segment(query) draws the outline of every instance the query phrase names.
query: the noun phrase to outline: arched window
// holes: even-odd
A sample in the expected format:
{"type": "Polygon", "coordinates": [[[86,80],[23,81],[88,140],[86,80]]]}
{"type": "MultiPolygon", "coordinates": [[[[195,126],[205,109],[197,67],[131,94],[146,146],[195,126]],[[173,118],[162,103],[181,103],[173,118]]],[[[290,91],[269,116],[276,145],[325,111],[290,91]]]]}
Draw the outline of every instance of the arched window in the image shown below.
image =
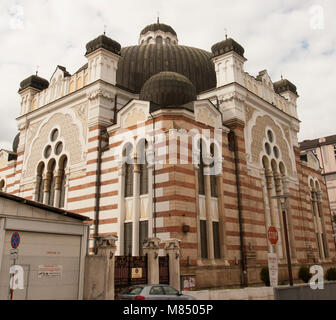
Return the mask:
{"type": "Polygon", "coordinates": [[[133,164],[132,153],[133,147],[129,142],[125,147],[123,151],[123,154],[125,166],[125,183],[124,194],[125,198],[128,197],[132,197],[133,195],[133,164]]]}
{"type": "Polygon", "coordinates": [[[59,168],[60,172],[60,194],[59,207],[62,208],[64,207],[65,201],[65,197],[66,181],[66,177],[65,170],[67,166],[67,158],[65,155],[62,159],[61,157],[59,168]]]}
{"type": "Polygon", "coordinates": [[[140,172],[140,195],[148,194],[148,163],[147,159],[146,152],[148,145],[147,141],[143,139],[139,142],[138,149],[138,156],[137,158],[139,166],[140,172]]]}
{"type": "Polygon", "coordinates": [[[217,197],[217,178],[215,174],[215,148],[214,144],[211,144],[210,148],[210,152],[212,159],[213,157],[213,161],[210,165],[210,173],[211,171],[210,179],[211,193],[211,197],[217,197]]]}
{"type": "Polygon", "coordinates": [[[157,36],[159,37],[156,37],[156,44],[162,44],[163,42],[163,40],[161,36],[157,36]]]}
{"type": "Polygon", "coordinates": [[[43,202],[44,185],[44,181],[43,176],[45,166],[43,162],[39,164],[37,171],[37,181],[36,190],[37,190],[36,194],[36,198],[37,202],[43,202]]]}
{"type": "Polygon", "coordinates": [[[54,159],[52,159],[49,163],[48,168],[48,172],[50,179],[49,197],[48,205],[52,206],[54,205],[55,187],[55,177],[54,173],[56,165],[56,163],[54,159]]]}
{"type": "Polygon", "coordinates": [[[201,139],[200,139],[198,143],[199,143],[199,151],[200,149],[199,156],[199,163],[198,176],[199,194],[201,195],[205,195],[205,187],[204,174],[204,170],[203,151],[203,143],[201,139]]]}
{"type": "Polygon", "coordinates": [[[0,191],[4,192],[2,191],[4,191],[5,182],[6,181],[2,180],[0,182],[0,191]]]}

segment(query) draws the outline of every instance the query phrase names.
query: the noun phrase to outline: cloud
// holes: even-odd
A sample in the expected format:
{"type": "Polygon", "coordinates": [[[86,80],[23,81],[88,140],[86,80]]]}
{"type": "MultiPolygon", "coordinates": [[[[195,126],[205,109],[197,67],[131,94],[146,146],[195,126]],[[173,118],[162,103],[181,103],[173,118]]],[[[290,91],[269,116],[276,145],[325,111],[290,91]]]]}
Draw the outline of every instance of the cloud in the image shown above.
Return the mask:
{"type": "Polygon", "coordinates": [[[0,72],[2,76],[0,96],[1,123],[0,128],[0,148],[10,148],[17,131],[16,117],[19,115],[20,101],[17,91],[22,80],[35,72],[37,64],[42,77],[49,79],[58,64],[65,66],[72,73],[86,63],[85,52],[85,44],[103,32],[105,23],[107,27],[107,34],[124,46],[137,44],[140,31],[147,25],[156,21],[157,12],[160,11],[160,21],[171,25],[177,32],[180,43],[201,48],[209,51],[213,44],[224,39],[224,28],[228,29],[228,34],[245,47],[245,55],[248,60],[245,67],[246,71],[255,76],[260,70],[267,69],[273,80],[277,82],[282,74],[297,86],[300,97],[298,101],[298,111],[301,122],[300,140],[335,134],[334,117],[334,88],[336,81],[336,67],[334,62],[336,54],[336,22],[332,15],[336,10],[336,3],[332,0],[303,1],[299,0],[260,0],[248,1],[240,0],[230,1],[214,0],[205,1],[160,1],[156,0],[132,1],[126,0],[121,2],[113,1],[66,0],[52,1],[37,0],[23,1],[0,0],[0,33],[2,52],[0,63],[0,72]],[[323,28],[319,29],[316,7],[322,9],[323,28]]]}

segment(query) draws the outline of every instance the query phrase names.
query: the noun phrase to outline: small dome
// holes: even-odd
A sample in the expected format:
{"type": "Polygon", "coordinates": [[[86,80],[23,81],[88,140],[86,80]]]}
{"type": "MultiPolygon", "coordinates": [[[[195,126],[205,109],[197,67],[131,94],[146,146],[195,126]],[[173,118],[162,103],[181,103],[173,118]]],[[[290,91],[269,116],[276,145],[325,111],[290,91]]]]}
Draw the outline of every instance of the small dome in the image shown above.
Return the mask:
{"type": "Polygon", "coordinates": [[[104,35],[100,35],[100,36],[86,44],[86,52],[85,56],[95,51],[100,48],[102,48],[119,55],[120,53],[121,46],[119,43],[104,35]]]}
{"type": "Polygon", "coordinates": [[[174,30],[171,26],[165,24],[159,23],[155,23],[150,25],[149,25],[144,28],[141,32],[140,35],[143,35],[150,31],[154,32],[156,31],[169,32],[175,36],[177,36],[176,32],[174,30]]]}
{"type": "Polygon", "coordinates": [[[140,92],[140,99],[142,100],[151,101],[161,106],[169,106],[182,105],[192,101],[196,101],[196,90],[194,86],[190,80],[184,76],[178,73],[172,72],[161,72],[154,75],[145,82],[140,92]]]}
{"type": "Polygon", "coordinates": [[[273,82],[274,91],[279,94],[288,91],[290,91],[297,95],[298,95],[296,86],[288,80],[287,79],[283,79],[274,83],[273,82]]]}
{"type": "Polygon", "coordinates": [[[244,55],[244,48],[234,40],[231,38],[225,40],[215,44],[211,47],[211,50],[214,56],[218,56],[224,54],[228,52],[233,51],[237,53],[241,56],[243,57],[244,55]]]}
{"type": "Polygon", "coordinates": [[[47,80],[36,75],[33,75],[23,80],[20,84],[19,92],[20,92],[29,87],[31,87],[42,91],[43,90],[49,87],[49,83],[47,80]]]}
{"type": "Polygon", "coordinates": [[[17,133],[17,134],[14,139],[13,142],[12,146],[13,152],[17,153],[18,145],[19,145],[20,133],[17,133]]]}

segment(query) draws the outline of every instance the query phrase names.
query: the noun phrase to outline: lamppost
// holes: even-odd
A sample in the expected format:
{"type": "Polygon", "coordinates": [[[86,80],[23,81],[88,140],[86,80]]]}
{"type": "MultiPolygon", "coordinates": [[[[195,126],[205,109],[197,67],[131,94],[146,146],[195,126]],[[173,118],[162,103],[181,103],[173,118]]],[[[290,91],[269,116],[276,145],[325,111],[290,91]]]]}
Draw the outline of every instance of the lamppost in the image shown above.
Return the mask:
{"type": "Polygon", "coordinates": [[[289,280],[290,286],[293,286],[293,282],[292,269],[290,252],[288,234],[287,222],[286,213],[286,199],[289,198],[290,198],[290,194],[286,193],[285,194],[276,196],[273,198],[276,198],[280,200],[281,205],[281,209],[283,218],[284,231],[286,250],[287,262],[288,268],[289,280]]]}

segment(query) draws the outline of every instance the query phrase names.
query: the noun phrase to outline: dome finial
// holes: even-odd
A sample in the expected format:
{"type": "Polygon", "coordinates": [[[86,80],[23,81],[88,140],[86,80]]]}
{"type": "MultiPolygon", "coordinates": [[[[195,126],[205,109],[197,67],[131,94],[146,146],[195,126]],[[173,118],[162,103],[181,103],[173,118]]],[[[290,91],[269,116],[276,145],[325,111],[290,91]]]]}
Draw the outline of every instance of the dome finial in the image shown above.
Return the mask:
{"type": "Polygon", "coordinates": [[[39,66],[37,64],[36,69],[36,77],[38,74],[39,66]]]}
{"type": "Polygon", "coordinates": [[[104,33],[102,34],[106,35],[106,32],[107,26],[108,25],[104,24],[104,33]]]}
{"type": "Polygon", "coordinates": [[[159,11],[157,11],[157,24],[159,24],[159,11]]]}
{"type": "Polygon", "coordinates": [[[224,28],[225,35],[225,39],[227,39],[228,35],[227,34],[227,28],[224,28]]]}

